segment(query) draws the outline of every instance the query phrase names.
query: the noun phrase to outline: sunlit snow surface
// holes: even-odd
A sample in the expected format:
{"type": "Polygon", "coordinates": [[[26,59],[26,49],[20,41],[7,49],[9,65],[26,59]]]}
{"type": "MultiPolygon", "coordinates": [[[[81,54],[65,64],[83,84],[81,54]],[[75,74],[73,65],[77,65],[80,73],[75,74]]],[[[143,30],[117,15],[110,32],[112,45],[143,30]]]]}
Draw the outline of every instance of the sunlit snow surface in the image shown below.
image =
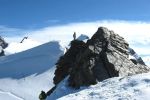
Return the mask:
{"type": "Polygon", "coordinates": [[[82,87],[78,90],[73,89],[67,86],[67,81],[65,80],[59,84],[56,90],[55,90],[51,96],[49,96],[47,100],[57,100],[55,99],[62,100],[149,100],[150,96],[150,73],[145,73],[147,74],[143,74],[135,75],[131,77],[117,77],[109,79],[103,81],[98,83],[98,84],[87,87],[82,87]]]}
{"type": "Polygon", "coordinates": [[[8,55],[20,52],[33,48],[41,44],[41,43],[31,39],[25,39],[22,43],[18,42],[13,42],[9,43],[8,47],[4,50],[6,55],[8,55]]]}

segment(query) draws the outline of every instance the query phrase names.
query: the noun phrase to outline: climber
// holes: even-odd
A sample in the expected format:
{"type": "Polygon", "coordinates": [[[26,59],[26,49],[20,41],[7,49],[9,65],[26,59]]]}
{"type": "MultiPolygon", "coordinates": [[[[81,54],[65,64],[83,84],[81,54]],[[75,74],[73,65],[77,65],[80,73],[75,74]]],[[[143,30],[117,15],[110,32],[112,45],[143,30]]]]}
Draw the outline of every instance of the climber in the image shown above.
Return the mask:
{"type": "Polygon", "coordinates": [[[73,37],[75,41],[76,38],[76,32],[74,32],[73,37]]]}
{"type": "Polygon", "coordinates": [[[39,94],[39,99],[41,100],[45,100],[47,98],[47,94],[43,91],[42,90],[40,96],[39,94]]]}
{"type": "Polygon", "coordinates": [[[24,40],[28,38],[29,37],[24,37],[20,43],[23,43],[24,40]]]}

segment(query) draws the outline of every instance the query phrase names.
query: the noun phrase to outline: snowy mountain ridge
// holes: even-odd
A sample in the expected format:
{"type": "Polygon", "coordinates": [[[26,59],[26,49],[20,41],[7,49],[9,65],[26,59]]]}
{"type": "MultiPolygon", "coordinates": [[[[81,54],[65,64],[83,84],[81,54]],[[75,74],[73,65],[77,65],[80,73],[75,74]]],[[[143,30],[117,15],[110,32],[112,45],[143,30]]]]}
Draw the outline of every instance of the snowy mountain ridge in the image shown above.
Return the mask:
{"type": "Polygon", "coordinates": [[[64,54],[58,42],[54,41],[50,41],[52,42],[47,43],[31,49],[21,52],[6,56],[0,58],[0,100],[38,100],[38,95],[39,95],[41,90],[49,91],[48,90],[49,88],[54,86],[53,85],[52,78],[54,77],[53,72],[54,74],[55,67],[54,67],[56,62],[60,55],[64,54]]]}
{"type": "MultiPolygon", "coordinates": [[[[53,81],[54,74],[55,68],[55,64],[59,58],[63,53],[64,52],[59,42],[57,41],[52,41],[48,43],[44,44],[42,44],[38,42],[31,39],[27,39],[22,43],[11,43],[6,50],[8,55],[0,58],[0,100],[38,100],[39,95],[42,90],[47,91],[54,86],[53,81]]],[[[57,100],[55,99],[62,100],[107,100],[122,100],[127,99],[132,100],[136,99],[137,100],[142,100],[140,99],[148,100],[149,98],[150,80],[149,75],[150,77],[150,73],[145,73],[147,74],[141,74],[128,77],[117,77],[109,79],[107,79],[94,85],[87,87],[82,87],[78,90],[68,87],[68,80],[67,82],[68,76],[66,79],[59,83],[57,88],[56,89],[46,100],[57,100]]],[[[79,40],[86,40],[88,36],[84,35],[80,35],[84,37],[79,37],[79,40]]],[[[67,45],[70,43],[66,44],[67,45]]]]}

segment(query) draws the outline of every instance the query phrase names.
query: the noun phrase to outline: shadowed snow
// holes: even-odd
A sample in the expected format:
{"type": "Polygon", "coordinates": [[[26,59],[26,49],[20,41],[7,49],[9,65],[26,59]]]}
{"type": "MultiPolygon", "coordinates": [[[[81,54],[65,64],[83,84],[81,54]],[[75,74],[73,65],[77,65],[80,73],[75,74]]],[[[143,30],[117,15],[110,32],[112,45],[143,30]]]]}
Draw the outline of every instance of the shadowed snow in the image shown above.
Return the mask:
{"type": "Polygon", "coordinates": [[[51,68],[53,66],[54,66],[57,60],[62,53],[61,49],[60,51],[60,46],[58,42],[50,42],[45,44],[34,48],[23,52],[7,56],[3,57],[0,58],[0,78],[4,78],[8,77],[13,78],[21,78],[34,74],[39,74],[44,72],[51,68]]]}

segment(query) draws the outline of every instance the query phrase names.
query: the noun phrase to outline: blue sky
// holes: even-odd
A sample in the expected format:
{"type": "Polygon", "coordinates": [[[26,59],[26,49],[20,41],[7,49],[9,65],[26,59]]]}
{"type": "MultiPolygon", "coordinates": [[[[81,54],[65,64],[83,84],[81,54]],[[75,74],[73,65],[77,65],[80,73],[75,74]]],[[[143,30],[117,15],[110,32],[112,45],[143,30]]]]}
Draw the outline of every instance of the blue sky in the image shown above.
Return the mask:
{"type": "Polygon", "coordinates": [[[24,36],[28,36],[29,38],[39,42],[44,43],[53,40],[59,40],[62,45],[66,45],[72,39],[72,35],[75,31],[77,35],[81,34],[86,34],[90,36],[96,31],[98,27],[103,26],[119,34],[124,37],[135,50],[141,55],[146,55],[145,59],[150,59],[148,55],[150,55],[149,50],[150,52],[150,9],[150,0],[0,0],[0,36],[4,37],[9,43],[14,42],[19,42],[24,36]]]}
{"type": "Polygon", "coordinates": [[[150,8],[149,3],[150,5],[150,0],[0,0],[0,25],[2,26],[20,29],[36,29],[48,26],[58,25],[63,24],[77,22],[87,22],[101,20],[124,20],[131,21],[129,20],[136,21],[142,21],[147,22],[145,21],[150,21],[150,8]]]}

